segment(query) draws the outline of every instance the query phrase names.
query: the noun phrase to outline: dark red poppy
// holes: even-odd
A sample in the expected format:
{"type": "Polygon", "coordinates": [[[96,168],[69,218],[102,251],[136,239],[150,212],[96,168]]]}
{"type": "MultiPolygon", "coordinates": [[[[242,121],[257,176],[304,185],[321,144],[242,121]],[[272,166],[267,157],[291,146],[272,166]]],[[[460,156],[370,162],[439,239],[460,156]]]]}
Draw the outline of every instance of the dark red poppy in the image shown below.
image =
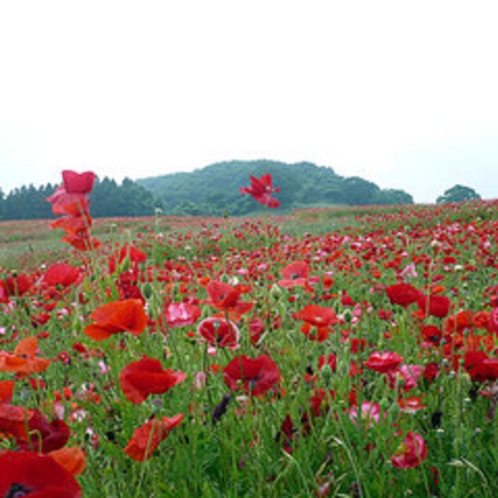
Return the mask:
{"type": "Polygon", "coordinates": [[[281,277],[283,278],[277,282],[282,287],[287,288],[299,286],[305,286],[309,275],[310,269],[308,263],[301,261],[298,261],[291,263],[280,270],[281,277]]]}
{"type": "Polygon", "coordinates": [[[160,361],[156,359],[145,357],[143,359],[127,364],[119,375],[119,380],[121,388],[127,399],[133,403],[139,404],[146,400],[149,395],[154,394],[163,394],[170,390],[173,386],[182,382],[186,379],[186,374],[180,371],[176,371],[169,369],[164,369],[160,361]]]}
{"type": "Polygon", "coordinates": [[[417,302],[418,305],[421,311],[431,316],[442,318],[446,317],[448,315],[450,307],[450,300],[446,296],[440,295],[432,295],[428,296],[421,294],[417,302]]]}
{"type": "Polygon", "coordinates": [[[0,455],[0,496],[10,498],[26,496],[31,496],[39,498],[80,498],[82,494],[81,487],[73,476],[53,459],[52,457],[35,453],[22,451],[8,451],[0,455]]]}
{"type": "Polygon", "coordinates": [[[76,283],[79,279],[81,274],[79,269],[73,266],[66,264],[61,263],[57,263],[48,268],[42,280],[43,284],[50,287],[55,286],[67,287],[76,283]]]}
{"type": "Polygon", "coordinates": [[[70,434],[70,429],[61,419],[55,419],[50,422],[38,409],[29,409],[21,406],[6,404],[0,404],[0,432],[7,434],[14,438],[18,446],[22,449],[46,453],[56,449],[62,448],[68,441],[70,434]]]}
{"type": "Polygon", "coordinates": [[[498,358],[490,358],[484,351],[470,351],[465,353],[464,362],[464,367],[467,371],[472,379],[481,383],[487,381],[494,381],[498,379],[498,358]]]}
{"type": "Polygon", "coordinates": [[[385,287],[386,292],[391,303],[394,304],[400,305],[406,308],[411,304],[417,302],[421,295],[420,291],[411,285],[404,283],[398,283],[393,285],[385,287]]]}
{"type": "Polygon", "coordinates": [[[400,356],[394,352],[387,352],[381,353],[377,352],[373,352],[365,363],[366,366],[370,369],[376,371],[380,373],[387,373],[396,370],[399,366],[405,359],[400,356]]]}
{"type": "Polygon", "coordinates": [[[280,377],[280,372],[277,365],[269,356],[261,355],[254,359],[248,357],[243,354],[234,358],[224,369],[224,380],[230,390],[236,390],[240,389],[255,396],[264,394],[272,388],[278,381],[280,377]]]}
{"type": "Polygon", "coordinates": [[[207,301],[208,304],[221,311],[238,315],[247,313],[253,309],[255,304],[251,302],[240,301],[241,294],[245,292],[245,288],[240,285],[233,287],[231,285],[218,281],[212,281],[207,284],[206,289],[208,293],[210,300],[207,301]]]}
{"type": "Polygon", "coordinates": [[[16,441],[20,449],[28,451],[34,451],[45,454],[63,448],[68,442],[71,432],[67,424],[61,419],[55,419],[50,422],[41,414],[33,417],[29,425],[29,433],[25,439],[17,437],[16,441]]]}
{"type": "Polygon", "coordinates": [[[86,326],[84,330],[85,334],[95,340],[100,341],[110,337],[115,334],[127,331],[136,336],[140,335],[145,329],[147,325],[148,319],[142,303],[139,299],[127,299],[119,301],[114,301],[106,304],[97,309],[92,313],[91,317],[95,323],[86,326]]]}
{"type": "Polygon", "coordinates": [[[408,432],[403,440],[398,447],[394,454],[390,459],[393,466],[399,468],[411,468],[419,466],[427,457],[427,446],[425,441],[421,435],[410,431],[408,432]]]}
{"type": "Polygon", "coordinates": [[[169,328],[178,328],[195,324],[200,317],[202,313],[201,309],[197,306],[193,304],[184,302],[178,303],[170,303],[166,305],[164,315],[169,328]]]}
{"type": "Polygon", "coordinates": [[[170,418],[164,417],[157,419],[153,419],[134,430],[133,434],[124,450],[131,458],[138,461],[142,461],[150,459],[153,453],[161,442],[167,437],[170,432],[182,422],[184,415],[181,413],[170,418]]]}
{"type": "Polygon", "coordinates": [[[258,202],[270,208],[276,208],[280,206],[280,201],[273,197],[271,195],[280,191],[280,187],[272,188],[272,174],[265,174],[259,179],[250,174],[251,186],[249,187],[241,187],[239,190],[241,194],[249,194],[258,202]]]}
{"type": "Polygon", "coordinates": [[[95,179],[96,179],[96,174],[90,171],[87,171],[82,173],[78,173],[71,170],[62,170],[63,184],[65,189],[68,193],[75,194],[88,194],[92,191],[95,179]]]}

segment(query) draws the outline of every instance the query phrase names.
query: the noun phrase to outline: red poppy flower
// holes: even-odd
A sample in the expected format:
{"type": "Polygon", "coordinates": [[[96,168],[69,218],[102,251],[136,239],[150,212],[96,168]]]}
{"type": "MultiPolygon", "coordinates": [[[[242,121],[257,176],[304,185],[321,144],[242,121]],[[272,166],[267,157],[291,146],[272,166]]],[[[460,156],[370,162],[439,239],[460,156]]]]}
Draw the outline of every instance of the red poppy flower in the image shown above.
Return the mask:
{"type": "Polygon", "coordinates": [[[49,456],[70,473],[71,475],[76,476],[81,474],[84,470],[86,466],[86,458],[84,452],[80,448],[72,447],[64,447],[50,452],[49,456]]]}
{"type": "Polygon", "coordinates": [[[380,373],[387,373],[396,370],[401,363],[405,360],[395,352],[384,352],[386,353],[373,352],[365,363],[366,366],[370,369],[376,371],[380,373]]]}
{"type": "Polygon", "coordinates": [[[98,239],[92,237],[85,231],[74,234],[69,234],[61,239],[64,242],[69,244],[76,249],[80,251],[89,251],[100,248],[102,244],[98,239]]]}
{"type": "Polygon", "coordinates": [[[55,461],[52,457],[35,453],[20,451],[13,452],[9,451],[0,455],[0,496],[7,497],[15,497],[30,496],[44,498],[80,498],[82,494],[81,487],[73,476],[55,461]]]}
{"type": "Polygon", "coordinates": [[[310,269],[308,263],[301,261],[298,261],[291,263],[280,270],[280,273],[283,278],[277,282],[281,287],[288,288],[298,286],[302,286],[306,285],[307,280],[309,276],[310,269]]]}
{"type": "Polygon", "coordinates": [[[207,303],[218,310],[239,315],[247,313],[254,308],[254,303],[250,302],[240,301],[241,294],[245,291],[244,287],[240,285],[233,287],[223,282],[217,281],[210,281],[207,285],[206,289],[210,299],[207,303]]]}
{"type": "Polygon", "coordinates": [[[356,424],[359,419],[365,422],[367,427],[370,427],[379,422],[381,414],[381,408],[379,404],[375,402],[363,401],[360,407],[356,405],[351,407],[349,410],[349,415],[351,420],[356,424]]]}
{"type": "Polygon", "coordinates": [[[145,357],[140,360],[129,363],[121,372],[119,378],[120,386],[127,399],[133,403],[138,404],[142,403],[150,394],[163,394],[170,390],[173,386],[182,382],[186,379],[186,374],[168,369],[163,369],[161,362],[156,359],[145,357]]]}
{"type": "Polygon", "coordinates": [[[182,302],[178,303],[170,303],[166,305],[164,314],[169,328],[176,328],[193,325],[197,322],[202,313],[201,309],[197,306],[193,304],[182,302]]]}
{"type": "Polygon", "coordinates": [[[472,379],[478,382],[493,381],[498,380],[498,358],[490,358],[484,351],[470,351],[465,354],[464,361],[464,367],[467,371],[472,379]]]}
{"type": "Polygon", "coordinates": [[[448,315],[450,307],[450,300],[446,296],[440,295],[433,295],[427,296],[422,294],[417,301],[417,303],[421,311],[428,314],[428,315],[440,318],[444,318],[448,315]]]}
{"type": "Polygon", "coordinates": [[[224,369],[224,379],[230,390],[236,390],[240,389],[255,396],[264,394],[274,386],[278,381],[280,377],[280,372],[277,365],[269,356],[261,355],[254,359],[248,357],[243,354],[234,358],[224,369]]]}
{"type": "Polygon", "coordinates": [[[210,345],[216,347],[226,347],[233,350],[239,348],[239,340],[240,334],[239,330],[235,324],[220,317],[209,317],[200,322],[197,328],[197,333],[210,345]]]}
{"type": "Polygon", "coordinates": [[[426,408],[422,401],[422,398],[415,396],[411,397],[405,398],[398,398],[398,405],[401,412],[408,413],[412,414],[417,412],[426,408]]]}
{"type": "Polygon", "coordinates": [[[76,216],[63,216],[57,219],[50,223],[50,228],[54,229],[59,228],[64,230],[68,234],[76,234],[87,231],[91,227],[92,223],[89,213],[83,213],[82,215],[76,216]]]}
{"type": "Polygon", "coordinates": [[[29,409],[21,406],[6,404],[0,404],[0,431],[13,437],[20,448],[27,450],[33,450],[44,453],[63,447],[67,442],[70,435],[70,431],[67,425],[61,419],[56,419],[51,422],[37,409],[29,409]]]}
{"type": "Polygon", "coordinates": [[[386,292],[391,303],[400,305],[406,308],[411,304],[417,302],[421,295],[420,291],[411,285],[404,283],[399,283],[386,287],[386,292]]]}
{"type": "Polygon", "coordinates": [[[427,446],[425,441],[421,435],[410,431],[406,436],[397,449],[395,453],[390,459],[393,466],[399,468],[411,468],[419,466],[427,457],[427,446]]]}
{"type": "Polygon", "coordinates": [[[40,373],[47,369],[50,363],[49,359],[36,356],[38,349],[38,340],[34,337],[28,337],[20,341],[12,353],[10,352],[0,351],[0,372],[16,372],[19,377],[24,377],[33,373],[40,373]]]}
{"type": "Polygon", "coordinates": [[[15,386],[15,382],[10,380],[3,380],[5,381],[0,381],[0,404],[4,403],[8,404],[12,402],[14,388],[15,386]]]}
{"type": "Polygon", "coordinates": [[[4,280],[0,280],[0,302],[7,303],[9,302],[10,298],[23,296],[31,287],[33,283],[33,279],[29,276],[24,274],[21,274],[14,277],[10,276],[4,280]]]}
{"type": "Polygon", "coordinates": [[[249,187],[241,187],[239,190],[241,194],[249,194],[258,202],[270,208],[276,208],[280,206],[280,201],[273,197],[272,194],[280,191],[280,187],[272,188],[272,174],[265,174],[259,179],[250,174],[251,186],[249,187]]]}
{"type": "Polygon", "coordinates": [[[167,437],[170,432],[182,422],[184,415],[181,413],[170,418],[164,417],[160,419],[153,419],[134,430],[133,434],[124,450],[131,458],[138,461],[142,461],[150,459],[153,453],[161,442],[167,437]]]}
{"type": "Polygon", "coordinates": [[[108,338],[114,334],[127,331],[136,336],[140,335],[145,329],[147,325],[148,319],[142,303],[139,299],[126,299],[124,300],[111,302],[104,305],[94,311],[91,316],[95,323],[86,326],[84,330],[85,334],[95,340],[99,341],[108,338]]]}
{"type": "MultiPolygon", "coordinates": [[[[55,419],[50,422],[39,412],[31,420],[29,424],[29,433],[26,438],[15,438],[20,449],[28,451],[36,451],[42,453],[48,453],[63,448],[68,442],[70,435],[70,429],[66,423],[61,419],[55,419]]],[[[37,410],[32,411],[37,412],[37,410]]]]}
{"type": "Polygon", "coordinates": [[[96,178],[96,174],[90,171],[79,173],[69,170],[62,171],[63,183],[65,189],[68,193],[77,194],[88,194],[92,191],[94,182],[96,178]]]}
{"type": "Polygon", "coordinates": [[[54,193],[45,200],[52,204],[52,212],[56,215],[68,215],[74,217],[89,216],[89,201],[88,196],[77,193],[68,193],[63,186],[59,186],[54,193]]]}
{"type": "Polygon", "coordinates": [[[58,286],[64,287],[68,287],[78,281],[81,274],[79,269],[67,264],[57,263],[48,268],[44,276],[43,275],[42,283],[47,286],[53,287],[58,286]]]}
{"type": "Polygon", "coordinates": [[[387,374],[387,383],[392,389],[397,388],[406,392],[412,389],[417,385],[418,380],[425,370],[425,367],[421,365],[416,365],[412,364],[408,365],[403,364],[395,370],[390,370],[387,374]]]}
{"type": "Polygon", "coordinates": [[[304,321],[306,323],[301,327],[301,331],[311,340],[322,342],[328,337],[330,331],[330,327],[339,321],[335,312],[332,308],[328,308],[312,304],[306,306],[301,310],[294,314],[294,318],[304,321]]]}

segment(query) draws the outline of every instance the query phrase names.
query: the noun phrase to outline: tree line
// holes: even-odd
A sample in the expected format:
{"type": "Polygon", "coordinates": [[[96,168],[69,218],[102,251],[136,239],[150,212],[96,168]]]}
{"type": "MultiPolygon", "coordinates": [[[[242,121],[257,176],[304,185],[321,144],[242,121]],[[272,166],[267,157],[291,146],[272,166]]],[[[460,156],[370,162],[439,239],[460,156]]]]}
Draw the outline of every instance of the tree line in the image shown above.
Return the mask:
{"type": "MultiPolygon", "coordinates": [[[[97,179],[90,197],[90,210],[92,217],[125,217],[148,216],[153,214],[156,207],[156,202],[151,192],[130,179],[125,178],[120,185],[114,180],[106,177],[101,180],[97,179]]],[[[49,184],[38,187],[31,185],[14,189],[5,195],[0,189],[0,219],[5,220],[49,219],[54,217],[51,210],[51,205],[45,200],[56,191],[57,185],[49,184]]]]}
{"type": "MultiPolygon", "coordinates": [[[[218,163],[187,173],[176,173],[133,181],[126,177],[121,184],[110,178],[97,179],[90,197],[90,210],[93,217],[125,217],[152,216],[159,207],[165,215],[210,215],[217,216],[232,215],[237,216],[251,214],[262,209],[249,195],[240,195],[239,188],[250,184],[249,175],[259,177],[266,173],[272,174],[274,187],[281,187],[276,196],[282,204],[278,212],[288,212],[293,209],[339,205],[364,205],[413,204],[413,197],[404,191],[396,189],[382,189],[374,183],[359,177],[343,177],[336,174],[332,168],[305,162],[290,164],[275,161],[259,160],[255,161],[234,161],[218,163]]],[[[46,200],[56,189],[57,185],[48,184],[37,188],[32,185],[17,188],[4,195],[0,188],[0,220],[46,219],[52,218],[51,206],[46,200]]],[[[457,185],[436,199],[438,203],[461,202],[480,198],[479,194],[469,187],[457,185]]]]}

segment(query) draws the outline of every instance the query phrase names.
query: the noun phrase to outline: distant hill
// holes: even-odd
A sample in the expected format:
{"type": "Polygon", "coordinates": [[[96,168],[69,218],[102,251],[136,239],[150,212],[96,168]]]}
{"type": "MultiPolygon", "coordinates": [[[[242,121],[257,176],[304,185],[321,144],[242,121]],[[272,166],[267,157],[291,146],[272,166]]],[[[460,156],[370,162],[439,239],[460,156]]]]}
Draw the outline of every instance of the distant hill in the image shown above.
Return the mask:
{"type": "Polygon", "coordinates": [[[240,195],[239,188],[250,184],[249,175],[260,176],[269,172],[273,177],[273,185],[282,188],[276,196],[281,202],[280,212],[297,208],[336,205],[412,204],[413,200],[412,196],[404,191],[391,189],[383,190],[373,183],[358,177],[341,177],[331,167],[319,166],[309,162],[302,162],[290,164],[271,160],[239,161],[239,160],[216,163],[188,173],[177,173],[135,180],[138,184],[152,193],[157,202],[161,204],[165,214],[214,215],[242,215],[259,210],[259,205],[248,195],[240,195]]]}

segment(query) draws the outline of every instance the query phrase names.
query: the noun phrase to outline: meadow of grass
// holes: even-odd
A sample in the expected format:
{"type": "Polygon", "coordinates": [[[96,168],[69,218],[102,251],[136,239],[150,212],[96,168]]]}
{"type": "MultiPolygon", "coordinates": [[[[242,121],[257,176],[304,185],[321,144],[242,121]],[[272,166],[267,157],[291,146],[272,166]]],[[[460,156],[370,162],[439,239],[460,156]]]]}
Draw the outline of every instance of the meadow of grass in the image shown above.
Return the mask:
{"type": "MultiPolygon", "coordinates": [[[[243,219],[173,218],[161,217],[133,220],[95,220],[92,233],[104,243],[97,250],[80,252],[59,241],[61,230],[49,230],[47,221],[0,223],[0,263],[4,278],[0,288],[0,450],[7,456],[18,450],[49,455],[68,448],[79,450],[77,470],[67,459],[56,460],[72,472],[85,497],[303,497],[498,496],[498,431],[494,412],[498,403],[498,250],[498,201],[456,205],[303,210],[286,217],[271,216],[243,219]],[[36,349],[22,341],[35,337],[36,349]]],[[[29,488],[14,488],[0,465],[0,495],[29,488]]],[[[23,485],[21,469],[16,484],[23,485]]]]}

